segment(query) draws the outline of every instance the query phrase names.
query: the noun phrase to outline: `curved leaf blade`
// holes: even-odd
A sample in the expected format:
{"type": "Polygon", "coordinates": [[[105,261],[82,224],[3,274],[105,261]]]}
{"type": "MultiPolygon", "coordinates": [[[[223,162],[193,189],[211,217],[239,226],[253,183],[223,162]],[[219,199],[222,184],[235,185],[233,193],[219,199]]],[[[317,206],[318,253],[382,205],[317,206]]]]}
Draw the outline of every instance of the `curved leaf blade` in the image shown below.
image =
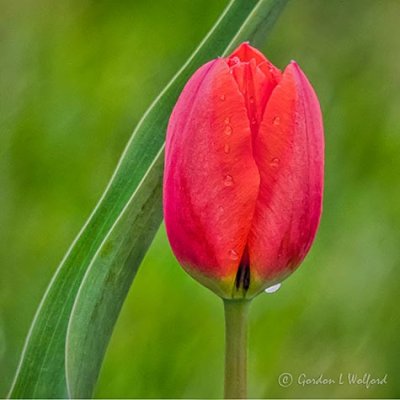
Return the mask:
{"type": "Polygon", "coordinates": [[[32,323],[9,396],[13,398],[44,398],[87,397],[91,394],[100,369],[105,350],[124,299],[138,267],[161,221],[161,195],[162,149],[167,121],[173,106],[185,82],[199,65],[228,51],[239,42],[271,26],[287,0],[232,0],[210,32],[186,63],[151,106],[137,126],[121,158],[114,174],[106,190],[92,214],[71,246],[49,285],[32,323]],[[73,316],[71,320],[67,350],[68,390],[65,367],[66,357],[65,353],[67,329],[73,307],[73,316]],[[97,337],[99,326],[104,331],[103,335],[97,337]],[[119,246],[115,246],[116,240],[122,240],[119,246]],[[94,291],[87,291],[91,283],[94,291]],[[89,326],[86,319],[91,317],[89,326]]]}

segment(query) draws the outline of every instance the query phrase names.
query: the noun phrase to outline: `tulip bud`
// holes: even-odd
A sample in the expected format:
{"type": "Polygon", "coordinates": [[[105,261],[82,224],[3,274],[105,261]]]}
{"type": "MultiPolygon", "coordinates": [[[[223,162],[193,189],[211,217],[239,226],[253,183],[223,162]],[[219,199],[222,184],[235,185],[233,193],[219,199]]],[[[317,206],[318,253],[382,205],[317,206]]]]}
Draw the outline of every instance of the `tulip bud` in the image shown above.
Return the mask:
{"type": "Polygon", "coordinates": [[[175,255],[185,270],[203,284],[224,298],[250,298],[266,288],[281,281],[294,271],[309,251],[319,223],[322,208],[324,149],[323,128],[319,103],[315,93],[307,78],[295,62],[291,62],[282,73],[257,50],[244,43],[228,57],[213,60],[199,68],[187,83],[171,115],[167,131],[164,185],[164,215],[168,237],[175,255]]]}

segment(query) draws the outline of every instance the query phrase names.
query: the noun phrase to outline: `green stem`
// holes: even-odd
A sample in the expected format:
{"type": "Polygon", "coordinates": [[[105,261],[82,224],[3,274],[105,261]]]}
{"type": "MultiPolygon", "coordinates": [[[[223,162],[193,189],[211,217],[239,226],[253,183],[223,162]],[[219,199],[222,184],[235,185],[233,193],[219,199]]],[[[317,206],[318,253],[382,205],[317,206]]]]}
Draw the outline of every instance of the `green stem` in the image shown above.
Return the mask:
{"type": "Polygon", "coordinates": [[[225,399],[245,399],[247,395],[247,333],[249,300],[232,300],[224,299],[225,323],[225,399]]]}

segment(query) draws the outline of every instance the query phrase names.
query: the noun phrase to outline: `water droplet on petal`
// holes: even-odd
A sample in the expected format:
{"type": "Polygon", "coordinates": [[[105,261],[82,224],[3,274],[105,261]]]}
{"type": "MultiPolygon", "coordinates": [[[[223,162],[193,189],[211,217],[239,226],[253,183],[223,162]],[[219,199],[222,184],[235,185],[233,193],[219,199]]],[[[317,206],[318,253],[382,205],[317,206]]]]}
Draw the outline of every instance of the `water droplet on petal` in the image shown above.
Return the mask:
{"type": "Polygon", "coordinates": [[[279,158],[273,158],[270,163],[270,166],[274,168],[277,168],[279,166],[280,160],[279,158]]]}
{"type": "Polygon", "coordinates": [[[257,122],[256,118],[252,118],[251,123],[253,125],[255,125],[257,122]]]}
{"type": "Polygon", "coordinates": [[[231,249],[229,252],[229,257],[233,260],[238,260],[239,256],[237,252],[235,250],[231,249]]]}
{"type": "Polygon", "coordinates": [[[221,101],[224,101],[225,99],[225,95],[221,95],[220,98],[221,101]]]}
{"type": "Polygon", "coordinates": [[[253,96],[251,96],[249,97],[249,101],[252,105],[254,102],[255,101],[253,96]]]}
{"type": "Polygon", "coordinates": [[[225,125],[226,124],[229,124],[230,122],[230,117],[226,117],[224,120],[225,125]]]}
{"type": "Polygon", "coordinates": [[[279,284],[276,284],[266,289],[265,288],[265,292],[269,294],[274,293],[280,289],[281,285],[281,283],[277,283],[279,284]]]}
{"type": "Polygon", "coordinates": [[[219,206],[218,209],[219,213],[223,214],[222,213],[224,212],[224,208],[221,206],[219,206]]]}
{"type": "Polygon", "coordinates": [[[272,122],[273,122],[274,125],[279,125],[280,123],[280,118],[281,117],[277,116],[275,117],[274,117],[272,122]]]}
{"type": "Polygon", "coordinates": [[[224,153],[227,154],[230,152],[230,146],[227,144],[225,144],[224,147],[224,153]]]}
{"type": "Polygon", "coordinates": [[[240,62],[240,58],[236,56],[230,59],[232,65],[237,64],[240,62]]]}
{"type": "Polygon", "coordinates": [[[224,130],[225,135],[229,136],[231,135],[233,130],[231,126],[229,125],[227,125],[224,130]]]}
{"type": "Polygon", "coordinates": [[[224,185],[227,186],[232,186],[234,182],[233,181],[233,177],[230,175],[226,175],[224,178],[224,185]]]}

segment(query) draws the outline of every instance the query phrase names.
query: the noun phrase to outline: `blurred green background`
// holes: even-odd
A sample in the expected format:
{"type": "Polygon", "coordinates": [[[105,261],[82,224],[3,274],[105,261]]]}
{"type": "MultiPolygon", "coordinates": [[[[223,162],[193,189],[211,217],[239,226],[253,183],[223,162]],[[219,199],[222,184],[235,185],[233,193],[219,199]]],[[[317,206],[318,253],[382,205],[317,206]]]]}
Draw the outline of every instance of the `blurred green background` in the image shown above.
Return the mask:
{"type": "MultiPolygon", "coordinates": [[[[322,102],[326,131],[326,190],[322,223],[314,247],[301,268],[274,295],[261,295],[253,303],[251,314],[249,368],[251,397],[352,397],[371,398],[400,396],[400,342],[399,337],[400,237],[400,1],[396,0],[291,0],[262,50],[282,69],[292,58],[298,61],[314,85],[322,102]],[[300,385],[295,381],[303,372],[309,379],[320,375],[337,380],[340,373],[387,377],[387,384],[367,388],[362,385],[300,385]],[[278,384],[278,376],[286,371],[293,375],[295,382],[286,389],[278,384]]],[[[55,269],[100,196],[133,129],[146,108],[203,37],[227,2],[220,0],[154,0],[150,1],[70,0],[0,0],[0,397],[7,394],[32,317],[55,269]]],[[[137,276],[120,317],[105,359],[96,397],[219,397],[222,393],[223,367],[223,317],[220,299],[185,275],[172,255],[162,226],[137,276]]]]}

